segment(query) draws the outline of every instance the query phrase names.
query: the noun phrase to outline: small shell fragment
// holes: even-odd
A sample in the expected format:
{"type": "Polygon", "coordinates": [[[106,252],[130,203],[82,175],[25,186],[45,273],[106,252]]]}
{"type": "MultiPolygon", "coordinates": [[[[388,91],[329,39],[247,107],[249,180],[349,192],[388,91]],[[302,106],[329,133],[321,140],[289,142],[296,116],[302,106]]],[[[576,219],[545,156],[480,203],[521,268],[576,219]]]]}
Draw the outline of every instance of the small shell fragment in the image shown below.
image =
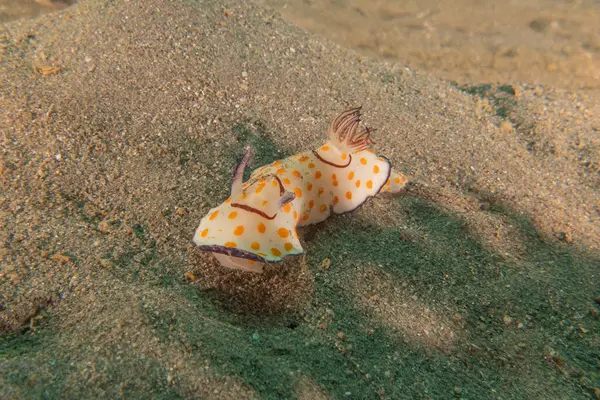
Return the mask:
{"type": "Polygon", "coordinates": [[[61,67],[56,67],[45,65],[43,66],[34,66],[33,68],[35,73],[46,76],[56,74],[61,71],[61,67]]]}

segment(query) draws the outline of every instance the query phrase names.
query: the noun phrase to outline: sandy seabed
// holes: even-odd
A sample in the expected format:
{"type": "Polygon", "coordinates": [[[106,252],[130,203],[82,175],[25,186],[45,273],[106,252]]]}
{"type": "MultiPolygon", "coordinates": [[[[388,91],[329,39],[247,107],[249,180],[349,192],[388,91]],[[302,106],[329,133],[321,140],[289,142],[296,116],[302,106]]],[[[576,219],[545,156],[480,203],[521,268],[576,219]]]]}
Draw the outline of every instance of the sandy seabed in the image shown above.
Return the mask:
{"type": "Polygon", "coordinates": [[[597,27],[590,22],[598,6],[586,1],[534,13],[535,7],[498,9],[498,22],[485,24],[488,8],[472,6],[470,14],[432,6],[395,8],[386,3],[271,3],[299,25],[328,36],[345,47],[286,22],[272,8],[243,1],[110,1],[90,0],[35,19],[6,22],[0,31],[0,398],[149,398],[436,398],[600,398],[600,277],[600,161],[597,27]],[[332,218],[303,232],[304,255],[268,267],[262,276],[224,269],[189,242],[201,216],[228,196],[232,169],[248,144],[256,148],[255,167],[319,145],[332,118],[342,110],[362,104],[365,123],[376,128],[374,149],[407,175],[412,183],[400,197],[373,199],[353,213],[332,218]],[[321,22],[345,4],[346,19],[321,22]],[[359,33],[377,25],[387,27],[386,33],[359,33]]]}

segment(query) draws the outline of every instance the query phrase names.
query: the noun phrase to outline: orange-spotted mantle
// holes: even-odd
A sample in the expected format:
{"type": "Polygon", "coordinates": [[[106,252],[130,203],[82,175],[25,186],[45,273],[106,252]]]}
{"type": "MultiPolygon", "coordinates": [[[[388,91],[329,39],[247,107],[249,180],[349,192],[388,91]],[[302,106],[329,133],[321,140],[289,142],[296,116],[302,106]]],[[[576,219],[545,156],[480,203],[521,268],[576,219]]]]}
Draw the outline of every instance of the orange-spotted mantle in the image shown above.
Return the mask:
{"type": "Polygon", "coordinates": [[[333,213],[340,214],[354,210],[370,198],[381,192],[397,193],[406,185],[406,178],[400,173],[392,169],[387,158],[376,156],[368,147],[370,142],[368,129],[358,130],[359,109],[352,109],[343,113],[335,119],[329,131],[329,140],[315,150],[300,153],[254,170],[247,182],[241,184],[241,174],[250,157],[248,150],[237,169],[232,186],[232,195],[221,205],[213,209],[202,219],[193,239],[194,243],[204,250],[211,251],[222,265],[232,268],[261,272],[263,263],[277,262],[287,256],[304,253],[295,227],[321,222],[333,213]]]}

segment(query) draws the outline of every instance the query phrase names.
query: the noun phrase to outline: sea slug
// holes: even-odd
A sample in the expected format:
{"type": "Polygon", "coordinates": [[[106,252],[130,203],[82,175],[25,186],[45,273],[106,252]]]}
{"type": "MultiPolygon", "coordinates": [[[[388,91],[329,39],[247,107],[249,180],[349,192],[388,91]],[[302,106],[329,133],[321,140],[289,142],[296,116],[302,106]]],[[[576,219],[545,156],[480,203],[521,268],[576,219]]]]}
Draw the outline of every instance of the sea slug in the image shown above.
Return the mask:
{"type": "Polygon", "coordinates": [[[226,267],[262,273],[263,264],[281,261],[285,256],[302,254],[303,250],[296,231],[296,227],[319,223],[333,214],[340,214],[354,210],[370,198],[381,192],[396,193],[405,186],[407,179],[400,173],[394,170],[386,158],[375,155],[369,148],[371,129],[360,127],[360,107],[345,111],[334,120],[328,131],[329,140],[319,147],[311,151],[302,152],[254,170],[247,181],[243,183],[243,173],[252,156],[252,149],[248,148],[234,172],[230,196],[224,203],[213,209],[202,219],[192,240],[202,250],[211,252],[222,265],[226,267]]]}

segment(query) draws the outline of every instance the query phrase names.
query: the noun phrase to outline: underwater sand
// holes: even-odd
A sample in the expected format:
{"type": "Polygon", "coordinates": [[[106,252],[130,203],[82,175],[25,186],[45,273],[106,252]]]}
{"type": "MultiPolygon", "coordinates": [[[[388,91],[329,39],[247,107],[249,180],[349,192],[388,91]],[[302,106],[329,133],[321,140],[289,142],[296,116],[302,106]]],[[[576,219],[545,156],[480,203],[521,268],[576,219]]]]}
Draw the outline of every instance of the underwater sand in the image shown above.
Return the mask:
{"type": "MultiPolygon", "coordinates": [[[[531,2],[527,10],[512,6],[496,10],[500,22],[471,24],[459,7],[438,7],[429,15],[416,7],[382,12],[387,3],[301,3],[283,10],[286,18],[340,43],[305,31],[280,18],[274,10],[243,1],[108,1],[90,0],[32,20],[20,19],[0,26],[0,386],[0,398],[113,398],[484,399],[557,399],[600,398],[600,197],[600,95],[598,89],[598,48],[592,41],[598,28],[590,20],[595,3],[531,2]],[[227,270],[189,243],[201,216],[228,196],[232,169],[248,144],[256,148],[254,167],[319,145],[331,120],[343,109],[362,104],[365,123],[378,129],[373,135],[375,152],[384,155],[413,182],[402,196],[372,199],[353,213],[335,217],[303,231],[304,255],[267,267],[263,275],[227,270]],[[464,62],[473,51],[485,59],[492,33],[500,49],[523,37],[512,61],[485,68],[464,62]],[[383,33],[357,34],[362,25],[387,27],[405,14],[412,23],[394,25],[405,47],[383,33]],[[323,19],[346,5],[361,8],[364,20],[323,19]],[[408,24],[431,26],[431,36],[405,34],[408,24]],[[530,25],[536,4],[546,7],[539,17],[551,22],[530,25]],[[527,59],[551,59],[557,69],[527,59]],[[438,50],[443,32],[451,38],[443,50],[438,50]],[[586,70],[571,69],[587,56],[586,70]],[[376,39],[393,50],[382,53],[376,39]],[[575,46],[570,54],[560,44],[575,46]]],[[[490,10],[473,6],[474,21],[483,21],[490,10]]]]}

